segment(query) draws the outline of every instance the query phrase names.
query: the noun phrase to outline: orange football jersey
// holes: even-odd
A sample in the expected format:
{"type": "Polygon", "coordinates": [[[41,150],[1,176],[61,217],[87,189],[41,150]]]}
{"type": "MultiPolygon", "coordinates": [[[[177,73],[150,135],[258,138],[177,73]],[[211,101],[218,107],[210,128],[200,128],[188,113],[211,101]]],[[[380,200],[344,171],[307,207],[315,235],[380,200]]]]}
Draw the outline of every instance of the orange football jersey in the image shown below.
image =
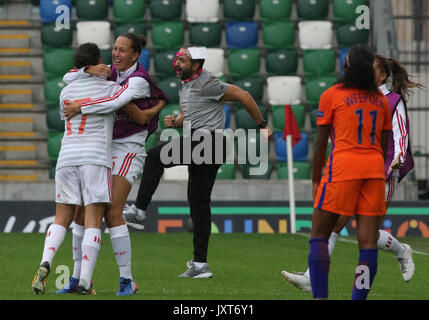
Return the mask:
{"type": "Polygon", "coordinates": [[[317,120],[317,125],[331,125],[330,135],[332,148],[324,172],[325,179],[327,178],[329,182],[333,182],[359,179],[380,178],[385,178],[383,153],[381,143],[381,136],[382,130],[392,130],[392,121],[388,101],[383,94],[370,94],[363,90],[348,88],[343,88],[342,84],[336,84],[325,91],[320,98],[317,120]]]}

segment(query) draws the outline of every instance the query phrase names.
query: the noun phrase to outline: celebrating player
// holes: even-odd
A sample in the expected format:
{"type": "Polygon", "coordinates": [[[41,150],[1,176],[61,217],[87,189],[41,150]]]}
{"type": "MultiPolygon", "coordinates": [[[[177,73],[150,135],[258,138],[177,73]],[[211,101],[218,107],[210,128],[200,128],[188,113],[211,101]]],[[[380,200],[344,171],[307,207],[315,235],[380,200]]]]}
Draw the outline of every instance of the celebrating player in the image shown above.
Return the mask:
{"type": "MultiPolygon", "coordinates": [[[[413,88],[423,88],[421,84],[411,81],[407,72],[395,59],[377,55],[374,64],[376,81],[379,88],[388,99],[392,117],[392,130],[389,134],[389,140],[387,152],[387,156],[385,160],[385,174],[386,182],[385,191],[386,207],[388,208],[399,183],[414,166],[409,137],[409,131],[410,125],[407,111],[406,102],[411,94],[410,90],[413,88]],[[392,84],[392,91],[388,90],[386,83],[389,78],[391,78],[392,84]]],[[[380,229],[377,244],[378,248],[394,254],[398,262],[404,281],[408,281],[413,277],[415,266],[412,257],[412,251],[409,245],[400,242],[388,232],[380,229]]],[[[304,273],[290,273],[286,271],[282,271],[282,276],[290,283],[305,291],[311,291],[309,269],[304,273]]],[[[338,235],[347,224],[351,218],[347,216],[340,216],[329,239],[329,255],[333,252],[338,235]]]]}
{"type": "MultiPolygon", "coordinates": [[[[66,83],[75,79],[92,75],[99,76],[106,76],[113,81],[129,88],[138,88],[142,90],[141,95],[130,104],[136,106],[131,114],[129,109],[126,114],[120,110],[116,113],[113,131],[112,151],[113,163],[112,173],[113,177],[113,201],[105,216],[106,221],[109,231],[116,260],[119,267],[120,277],[120,285],[116,295],[129,295],[136,292],[137,286],[132,277],[131,268],[131,246],[128,229],[122,217],[122,209],[133,184],[137,177],[141,173],[146,156],[145,143],[149,135],[157,129],[159,112],[168,100],[167,96],[157,87],[141,64],[137,62],[139,56],[142,49],[146,44],[145,36],[140,36],[130,33],[124,33],[117,38],[112,51],[113,65],[109,67],[102,64],[74,70],[65,75],[64,79],[66,83]]],[[[59,293],[66,293],[75,292],[77,280],[75,277],[78,273],[81,257],[78,253],[80,249],[80,233],[73,228],[74,273],[69,282],[59,293]]],[[[79,113],[85,103],[68,105],[69,117],[79,113]]],[[[79,230],[79,223],[82,218],[78,216],[74,219],[79,230]]]]}
{"type": "MultiPolygon", "coordinates": [[[[69,100],[79,100],[88,106],[82,109],[82,114],[66,121],[65,132],[57,162],[55,179],[56,187],[56,215],[54,223],[49,226],[46,235],[41,263],[32,283],[32,291],[36,294],[44,294],[47,279],[53,259],[65,236],[66,231],[72,220],[76,206],[84,204],[86,210],[85,221],[85,227],[82,243],[82,261],[77,292],[81,294],[88,294],[93,272],[101,245],[101,225],[106,206],[112,202],[112,177],[111,173],[112,163],[111,149],[114,118],[114,112],[130,100],[140,97],[144,92],[142,88],[135,88],[121,87],[116,83],[92,76],[81,79],[76,79],[62,90],[60,96],[60,110],[61,118],[65,120],[64,105],[69,100]],[[98,114],[85,114],[89,105],[91,110],[99,110],[98,114]],[[97,104],[104,101],[103,107],[97,104]]],[[[101,56],[99,48],[95,44],[88,43],[80,45],[75,54],[75,66],[79,68],[101,63],[101,56]]]]}

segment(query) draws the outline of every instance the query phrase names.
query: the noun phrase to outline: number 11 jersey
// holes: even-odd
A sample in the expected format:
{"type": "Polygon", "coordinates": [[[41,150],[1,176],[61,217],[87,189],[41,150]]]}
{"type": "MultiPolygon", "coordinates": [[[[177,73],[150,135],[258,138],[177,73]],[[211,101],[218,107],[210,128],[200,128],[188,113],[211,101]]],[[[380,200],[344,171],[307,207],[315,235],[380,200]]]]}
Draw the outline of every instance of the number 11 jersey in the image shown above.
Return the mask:
{"type": "Polygon", "coordinates": [[[351,88],[344,88],[342,84],[336,84],[325,91],[320,98],[317,120],[317,125],[330,125],[331,150],[324,172],[324,178],[331,182],[343,181],[360,179],[385,178],[384,169],[384,161],[381,140],[382,130],[390,131],[392,127],[392,121],[388,101],[380,90],[379,94],[351,88]]]}

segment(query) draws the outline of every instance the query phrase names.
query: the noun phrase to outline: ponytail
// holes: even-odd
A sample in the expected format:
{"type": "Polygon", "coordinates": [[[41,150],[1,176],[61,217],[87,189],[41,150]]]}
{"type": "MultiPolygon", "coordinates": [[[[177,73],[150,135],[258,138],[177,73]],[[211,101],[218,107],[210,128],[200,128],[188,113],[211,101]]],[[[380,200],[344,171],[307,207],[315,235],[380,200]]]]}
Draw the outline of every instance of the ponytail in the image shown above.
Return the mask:
{"type": "Polygon", "coordinates": [[[392,58],[388,58],[387,61],[392,74],[392,90],[397,93],[401,95],[407,101],[411,93],[411,89],[416,87],[421,89],[425,88],[421,83],[410,81],[408,73],[405,68],[400,65],[399,62],[392,58]]]}

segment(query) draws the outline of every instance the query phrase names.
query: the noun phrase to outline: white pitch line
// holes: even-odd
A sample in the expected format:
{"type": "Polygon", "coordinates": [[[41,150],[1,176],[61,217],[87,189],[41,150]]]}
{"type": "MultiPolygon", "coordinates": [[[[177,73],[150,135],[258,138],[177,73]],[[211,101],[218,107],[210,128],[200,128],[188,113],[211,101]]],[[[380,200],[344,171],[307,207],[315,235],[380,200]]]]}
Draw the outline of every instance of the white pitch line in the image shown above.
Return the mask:
{"type": "MultiPolygon", "coordinates": [[[[348,239],[346,238],[342,238],[341,236],[337,238],[337,241],[340,241],[348,243],[358,244],[357,240],[348,239]]],[[[413,254],[416,254],[425,256],[429,256],[429,253],[424,252],[420,251],[412,250],[413,254]]],[[[304,236],[309,238],[310,236],[309,234],[305,233],[295,233],[298,235],[304,236]]]]}

